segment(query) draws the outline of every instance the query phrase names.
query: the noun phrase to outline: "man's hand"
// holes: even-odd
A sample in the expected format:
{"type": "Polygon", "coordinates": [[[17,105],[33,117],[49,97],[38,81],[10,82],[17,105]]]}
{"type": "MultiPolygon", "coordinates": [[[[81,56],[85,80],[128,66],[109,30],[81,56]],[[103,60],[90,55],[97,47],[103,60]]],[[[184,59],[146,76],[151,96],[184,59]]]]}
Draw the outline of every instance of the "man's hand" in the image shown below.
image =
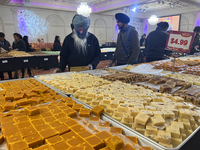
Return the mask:
{"type": "Polygon", "coordinates": [[[91,64],[90,64],[86,67],[89,68],[91,71],[93,68],[91,64]]]}
{"type": "Polygon", "coordinates": [[[2,48],[0,46],[0,50],[2,50],[2,48]]]}

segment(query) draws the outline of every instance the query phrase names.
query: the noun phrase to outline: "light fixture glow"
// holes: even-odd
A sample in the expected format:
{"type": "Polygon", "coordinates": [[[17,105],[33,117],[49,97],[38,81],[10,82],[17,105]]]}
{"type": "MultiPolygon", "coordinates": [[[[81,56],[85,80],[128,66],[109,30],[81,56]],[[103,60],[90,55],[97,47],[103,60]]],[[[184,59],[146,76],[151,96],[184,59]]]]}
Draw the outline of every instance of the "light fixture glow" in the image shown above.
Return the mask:
{"type": "Polygon", "coordinates": [[[92,11],[92,9],[88,6],[86,2],[81,2],[81,3],[77,9],[77,13],[80,15],[82,15],[86,17],[89,17],[92,11]]]}
{"type": "Polygon", "coordinates": [[[134,12],[136,12],[136,7],[135,7],[131,10],[134,12]]]}
{"type": "Polygon", "coordinates": [[[46,34],[48,31],[48,24],[46,20],[40,17],[33,12],[28,10],[22,10],[18,13],[17,18],[18,22],[19,32],[22,36],[26,35],[29,36],[30,39],[34,39],[46,34]]]}
{"type": "Polygon", "coordinates": [[[148,20],[148,23],[151,25],[156,25],[158,23],[158,19],[156,15],[152,15],[148,20]]]}

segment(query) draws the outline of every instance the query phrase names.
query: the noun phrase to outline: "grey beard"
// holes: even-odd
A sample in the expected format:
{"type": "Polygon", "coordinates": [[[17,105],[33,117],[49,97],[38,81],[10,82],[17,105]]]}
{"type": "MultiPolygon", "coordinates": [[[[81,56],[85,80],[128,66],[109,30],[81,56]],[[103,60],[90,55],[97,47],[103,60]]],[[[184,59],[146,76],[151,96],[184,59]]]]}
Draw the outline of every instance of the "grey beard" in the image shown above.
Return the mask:
{"type": "Polygon", "coordinates": [[[82,39],[77,36],[76,31],[73,31],[72,36],[73,39],[74,37],[74,44],[75,48],[79,51],[77,52],[85,54],[87,53],[87,38],[88,32],[85,37],[85,38],[82,39]]]}

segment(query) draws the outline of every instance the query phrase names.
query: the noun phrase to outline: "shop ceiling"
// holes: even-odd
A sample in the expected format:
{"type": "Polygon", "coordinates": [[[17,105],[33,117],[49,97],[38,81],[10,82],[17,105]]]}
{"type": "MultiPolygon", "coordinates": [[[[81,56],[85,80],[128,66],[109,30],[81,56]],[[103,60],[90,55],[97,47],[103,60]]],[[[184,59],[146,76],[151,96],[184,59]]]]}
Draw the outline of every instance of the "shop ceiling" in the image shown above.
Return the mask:
{"type": "Polygon", "coordinates": [[[114,13],[118,11],[127,13],[132,11],[132,10],[135,6],[136,10],[135,14],[136,13],[144,16],[151,13],[160,11],[171,12],[175,11],[177,14],[178,13],[190,10],[190,9],[194,11],[198,11],[200,7],[200,0],[0,0],[0,5],[13,5],[22,6],[26,5],[28,7],[32,7],[47,8],[60,10],[71,11],[76,11],[77,7],[79,6],[81,2],[87,2],[87,3],[92,9],[93,13],[114,13]],[[180,12],[176,12],[178,10],[180,10],[180,12]]]}

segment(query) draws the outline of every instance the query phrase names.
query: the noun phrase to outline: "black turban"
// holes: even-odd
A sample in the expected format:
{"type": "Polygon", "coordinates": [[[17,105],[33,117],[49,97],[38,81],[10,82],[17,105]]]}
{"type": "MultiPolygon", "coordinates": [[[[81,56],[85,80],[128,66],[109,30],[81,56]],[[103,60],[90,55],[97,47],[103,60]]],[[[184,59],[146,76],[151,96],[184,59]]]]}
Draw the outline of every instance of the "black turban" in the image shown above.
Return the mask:
{"type": "Polygon", "coordinates": [[[120,22],[127,24],[130,22],[130,18],[126,15],[122,13],[119,13],[115,14],[116,21],[117,20],[120,22]]]}

